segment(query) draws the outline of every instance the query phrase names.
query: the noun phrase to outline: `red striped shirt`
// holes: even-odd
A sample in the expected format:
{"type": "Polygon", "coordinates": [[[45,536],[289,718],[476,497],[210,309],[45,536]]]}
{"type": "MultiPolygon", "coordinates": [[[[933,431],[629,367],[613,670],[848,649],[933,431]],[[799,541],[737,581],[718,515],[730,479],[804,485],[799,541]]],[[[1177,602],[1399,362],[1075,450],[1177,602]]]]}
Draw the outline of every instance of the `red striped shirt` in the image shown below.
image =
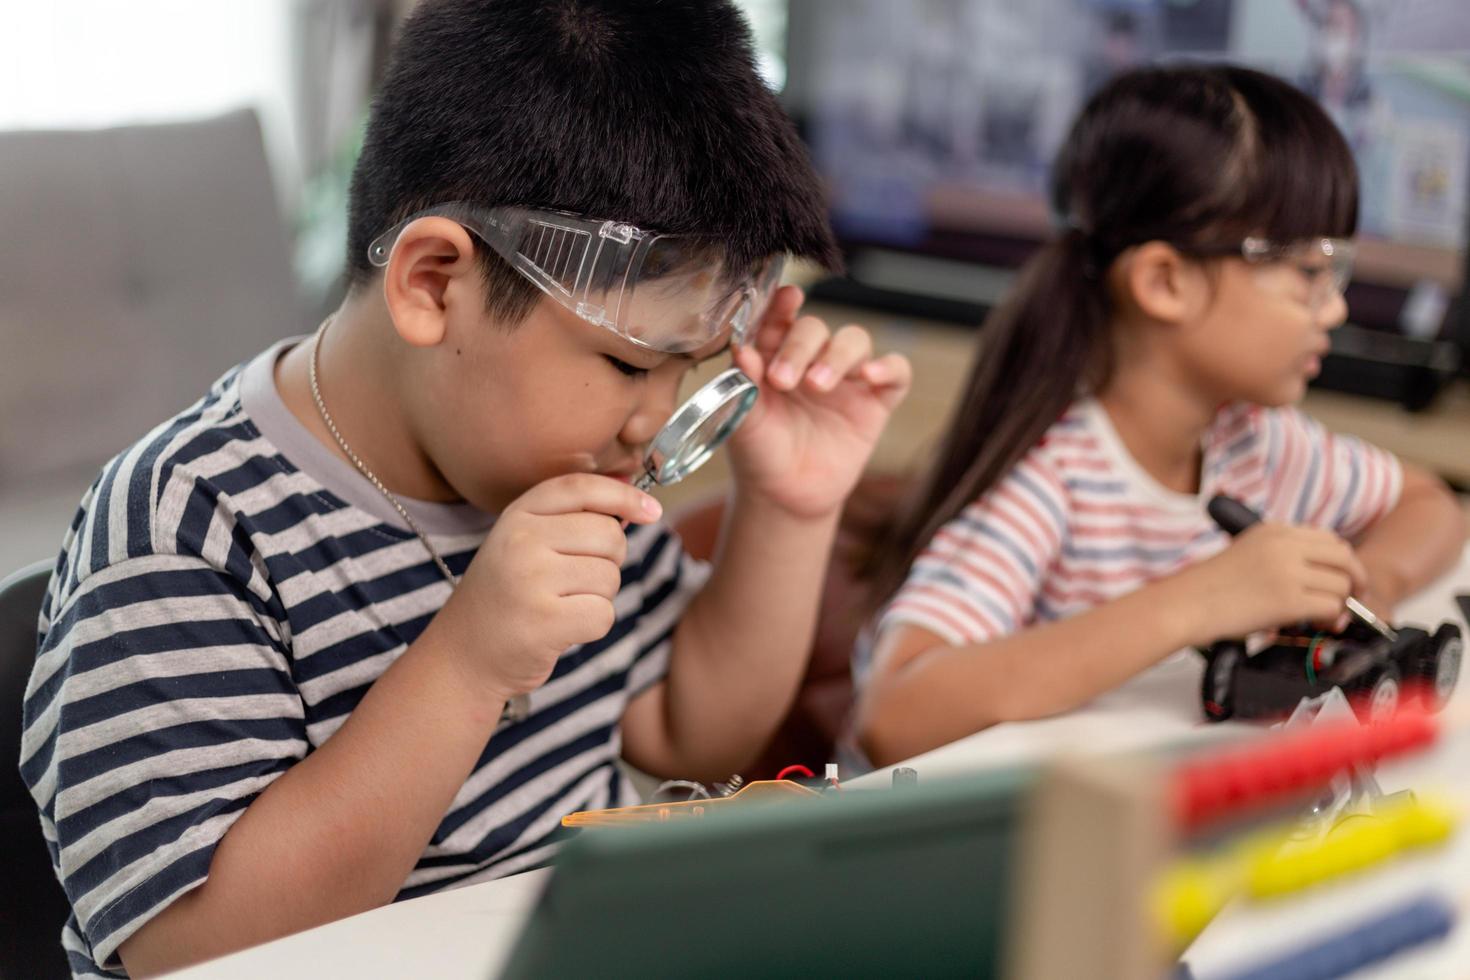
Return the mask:
{"type": "Polygon", "coordinates": [[[1228,541],[1207,516],[1204,504],[1218,492],[1237,497],[1272,521],[1328,527],[1351,540],[1395,506],[1403,479],[1398,461],[1390,454],[1353,437],[1330,434],[1300,410],[1235,404],[1224,407],[1202,440],[1201,492],[1187,495],[1161,486],[1129,455],[1100,404],[1090,399],[1076,403],[1004,480],[943,527],[915,563],[908,580],[885,611],[879,629],[898,623],[918,624],[957,645],[984,642],[1041,621],[1065,618],[1116,598],[1218,552],[1228,541]]]}

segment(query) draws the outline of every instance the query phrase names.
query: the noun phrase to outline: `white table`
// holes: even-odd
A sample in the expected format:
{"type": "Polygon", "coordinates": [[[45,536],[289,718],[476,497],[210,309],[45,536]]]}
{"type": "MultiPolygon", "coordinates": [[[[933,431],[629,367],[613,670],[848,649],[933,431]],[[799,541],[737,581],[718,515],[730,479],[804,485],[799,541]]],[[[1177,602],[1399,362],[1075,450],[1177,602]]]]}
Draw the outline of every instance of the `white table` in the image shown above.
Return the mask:
{"type": "MultiPolygon", "coordinates": [[[[460,888],[384,907],[173,974],[180,980],[254,980],[259,977],[312,980],[327,976],[381,979],[427,975],[446,980],[484,980],[503,966],[550,873],[543,870],[460,888]]],[[[1054,719],[998,726],[909,760],[924,780],[1035,760],[1060,752],[1115,752],[1189,739],[1230,738],[1229,726],[1203,724],[1198,708],[1200,664],[1196,656],[1177,656],[1084,708],[1054,719]]],[[[1191,949],[1189,958],[1199,980],[1225,975],[1267,953],[1289,949],[1431,883],[1439,883],[1451,897],[1470,891],[1470,827],[1464,828],[1447,849],[1276,906],[1232,909],[1210,926],[1191,949]]],[[[1385,790],[1439,788],[1457,797],[1470,811],[1470,741],[1464,740],[1408,763],[1382,769],[1379,780],[1385,790]]],[[[1454,977],[1470,974],[1470,927],[1468,923],[1442,946],[1395,959],[1378,970],[1358,974],[1365,980],[1454,977]]],[[[1456,591],[1470,591],[1470,552],[1468,548],[1458,568],[1399,609],[1398,622],[1431,626],[1458,615],[1451,598],[1456,591]]],[[[1458,687],[1453,710],[1470,710],[1470,677],[1458,687]]],[[[851,785],[886,785],[889,770],[878,770],[851,785]]]]}

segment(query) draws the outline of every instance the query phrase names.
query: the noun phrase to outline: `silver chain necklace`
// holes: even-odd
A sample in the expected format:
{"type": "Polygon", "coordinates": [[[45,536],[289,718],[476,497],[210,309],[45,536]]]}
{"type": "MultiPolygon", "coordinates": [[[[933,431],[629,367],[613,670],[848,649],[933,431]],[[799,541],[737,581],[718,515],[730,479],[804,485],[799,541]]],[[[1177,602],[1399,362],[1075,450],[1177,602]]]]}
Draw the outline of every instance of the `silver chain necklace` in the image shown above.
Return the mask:
{"type": "Polygon", "coordinates": [[[459,582],[433,545],[403,504],[379,479],[350,447],[340,432],[327,408],[320,391],[318,379],[319,355],[321,341],[333,317],[328,317],[319,327],[313,338],[309,372],[310,388],[319,415],[340,448],[357,469],[388,501],[425,546],[437,567],[453,588],[459,582]]]}
{"type": "MultiPolygon", "coordinates": [[[[368,480],[394,508],[423,544],[437,567],[453,590],[458,584],[458,579],[400,500],[392,493],[351,448],[338,429],[321,395],[318,378],[320,345],[327,328],[334,318],[330,316],[322,322],[313,337],[309,369],[310,390],[319,415],[339,447],[362,476],[368,480]]],[[[529,696],[522,694],[511,698],[502,714],[506,720],[517,721],[529,714],[529,696]]]]}

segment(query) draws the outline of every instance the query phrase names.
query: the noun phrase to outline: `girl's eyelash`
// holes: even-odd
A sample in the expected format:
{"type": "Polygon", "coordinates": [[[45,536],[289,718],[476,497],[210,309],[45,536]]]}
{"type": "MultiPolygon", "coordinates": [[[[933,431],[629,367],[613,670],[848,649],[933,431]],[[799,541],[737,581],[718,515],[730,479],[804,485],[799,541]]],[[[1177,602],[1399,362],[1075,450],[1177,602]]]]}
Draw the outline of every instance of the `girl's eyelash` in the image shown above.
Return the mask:
{"type": "Polygon", "coordinates": [[[612,355],[604,355],[606,360],[621,373],[629,377],[640,378],[644,376],[648,373],[648,369],[638,367],[628,363],[612,355]]]}

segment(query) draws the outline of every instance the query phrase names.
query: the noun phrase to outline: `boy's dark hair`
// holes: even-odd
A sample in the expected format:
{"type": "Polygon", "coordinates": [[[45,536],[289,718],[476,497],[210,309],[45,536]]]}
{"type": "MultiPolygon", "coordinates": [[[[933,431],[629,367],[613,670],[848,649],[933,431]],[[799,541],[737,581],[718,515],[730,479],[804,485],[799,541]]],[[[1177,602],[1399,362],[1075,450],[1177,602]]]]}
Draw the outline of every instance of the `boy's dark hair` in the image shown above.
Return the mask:
{"type": "Polygon", "coordinates": [[[1335,124],[1313,100],[1280,78],[1238,66],[1185,64],[1142,69],[1118,76],[1093,96],[1075,122],[1052,170],[1051,204],[1068,229],[1041,248],[1024,267],[1013,290],[985,321],[972,370],[931,469],[909,501],[886,525],[871,530],[875,541],[860,569],[871,585],[870,606],[876,610],[899,589],[913,563],[939,529],[990,490],[1023,458],[1080,394],[1100,391],[1112,372],[1111,310],[1105,272],[1128,247],[1155,240],[1171,243],[1184,254],[1202,256],[1253,234],[1286,244],[1316,236],[1347,237],[1356,232],[1359,178],[1351,151],[1335,124]]]}
{"type": "MultiPolygon", "coordinates": [[[[362,150],[353,174],[349,202],[348,278],[354,288],[374,277],[366,250],[375,237],[418,210],[452,200],[546,208],[617,220],[664,232],[717,235],[737,269],[775,253],[790,252],[833,268],[838,262],[819,182],[790,121],[756,73],[748,25],[728,0],[424,0],[406,20],[372,108],[362,150]]],[[[538,295],[536,288],[477,240],[491,312],[511,322],[523,318],[538,295]]]]}

